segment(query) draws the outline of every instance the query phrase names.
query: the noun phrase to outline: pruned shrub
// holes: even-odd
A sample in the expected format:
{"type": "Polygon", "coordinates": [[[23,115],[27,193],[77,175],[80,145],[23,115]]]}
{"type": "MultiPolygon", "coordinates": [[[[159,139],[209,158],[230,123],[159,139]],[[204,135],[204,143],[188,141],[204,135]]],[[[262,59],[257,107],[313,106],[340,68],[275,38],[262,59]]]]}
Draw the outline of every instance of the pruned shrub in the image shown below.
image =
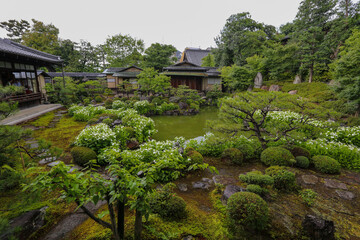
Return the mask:
{"type": "Polygon", "coordinates": [[[191,152],[196,150],[192,147],[186,147],[184,151],[184,154],[187,155],[191,152]]]}
{"type": "Polygon", "coordinates": [[[304,156],[308,158],[312,157],[311,156],[310,152],[306,149],[302,147],[293,145],[283,145],[280,147],[282,147],[290,151],[294,157],[303,156],[304,156]]]}
{"type": "Polygon", "coordinates": [[[71,149],[71,154],[73,158],[74,163],[84,167],[85,166],[89,163],[90,160],[96,160],[97,158],[96,152],[91,149],[86,147],[75,147],[71,149]]]}
{"type": "Polygon", "coordinates": [[[283,191],[291,191],[295,189],[296,185],[296,183],[295,174],[287,170],[287,168],[282,166],[274,166],[267,168],[265,171],[266,174],[270,176],[274,179],[274,184],[273,186],[277,189],[283,191]]]}
{"type": "Polygon", "coordinates": [[[298,156],[295,158],[296,162],[295,166],[297,167],[304,168],[304,169],[309,167],[309,163],[310,163],[308,158],[304,156],[298,156]]]}
{"type": "Polygon", "coordinates": [[[107,118],[103,120],[102,123],[104,123],[110,126],[114,121],[110,118],[107,118]]]}
{"type": "Polygon", "coordinates": [[[265,189],[258,185],[254,184],[249,184],[248,186],[247,184],[246,191],[251,192],[257,194],[261,196],[266,195],[264,194],[268,193],[267,189],[265,189]]]}
{"type": "Polygon", "coordinates": [[[254,184],[262,186],[269,185],[273,185],[274,181],[272,177],[267,175],[262,174],[260,171],[251,171],[253,172],[249,172],[246,174],[241,174],[239,175],[239,179],[244,182],[250,184],[254,184]]]}
{"type": "Polygon", "coordinates": [[[222,154],[222,158],[226,160],[230,160],[231,162],[235,164],[240,165],[243,163],[243,156],[242,152],[238,149],[234,148],[226,148],[222,154]]]}
{"type": "Polygon", "coordinates": [[[262,230],[266,228],[269,218],[269,211],[267,203],[258,195],[254,193],[250,192],[237,192],[231,196],[228,200],[227,205],[227,213],[229,230],[232,235],[237,239],[236,237],[242,229],[249,230],[262,230]]]}
{"type": "Polygon", "coordinates": [[[96,96],[94,100],[98,103],[102,102],[103,100],[101,96],[96,96]]]}
{"type": "Polygon", "coordinates": [[[270,166],[278,165],[283,166],[290,166],[294,164],[295,162],[294,157],[289,150],[286,149],[281,147],[270,147],[266,149],[261,153],[261,160],[265,165],[270,166]]]}
{"type": "Polygon", "coordinates": [[[317,155],[312,158],[312,163],[313,163],[316,170],[322,173],[333,174],[339,174],[340,172],[341,166],[339,162],[332,158],[327,156],[317,155]]]}
{"type": "Polygon", "coordinates": [[[162,189],[158,190],[149,197],[149,204],[151,208],[152,212],[158,214],[162,218],[166,220],[178,220],[183,219],[187,217],[186,206],[184,199],[178,196],[173,192],[174,184],[170,182],[170,184],[165,185],[162,189]]]}
{"type": "Polygon", "coordinates": [[[194,164],[194,163],[198,164],[202,164],[203,162],[203,157],[199,152],[195,151],[191,151],[187,154],[188,156],[191,160],[191,163],[194,164]]]}

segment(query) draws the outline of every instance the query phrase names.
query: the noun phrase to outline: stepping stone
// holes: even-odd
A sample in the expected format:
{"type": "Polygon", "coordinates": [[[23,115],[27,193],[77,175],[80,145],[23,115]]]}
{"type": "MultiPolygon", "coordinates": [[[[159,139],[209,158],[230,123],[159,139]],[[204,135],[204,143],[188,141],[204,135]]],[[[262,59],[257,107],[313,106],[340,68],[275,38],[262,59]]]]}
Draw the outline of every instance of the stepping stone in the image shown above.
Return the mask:
{"type": "Polygon", "coordinates": [[[28,141],[30,142],[26,142],[29,146],[30,149],[38,148],[39,146],[38,142],[36,141],[28,141]]]}
{"type": "Polygon", "coordinates": [[[239,181],[238,180],[231,176],[223,175],[217,175],[212,178],[212,179],[215,184],[220,184],[225,185],[234,184],[239,181]]]}
{"type": "Polygon", "coordinates": [[[315,185],[318,181],[318,177],[317,177],[314,175],[302,175],[301,177],[304,183],[307,184],[315,185]]]}
{"type": "Polygon", "coordinates": [[[222,199],[223,204],[226,204],[227,200],[231,197],[234,193],[241,192],[247,191],[245,189],[240,187],[236,185],[229,185],[225,188],[221,201],[222,199]]]}
{"type": "Polygon", "coordinates": [[[56,157],[47,157],[49,158],[45,158],[39,161],[40,166],[41,165],[44,165],[54,161],[56,160],[56,157]]]}
{"type": "Polygon", "coordinates": [[[57,112],[60,114],[65,114],[69,112],[66,110],[61,111],[57,112]]]}
{"type": "Polygon", "coordinates": [[[179,184],[178,185],[178,189],[183,192],[185,192],[189,189],[188,188],[187,184],[181,183],[179,184]]]}
{"type": "Polygon", "coordinates": [[[337,193],[339,197],[347,200],[351,200],[355,198],[355,194],[349,191],[338,190],[334,191],[337,193]]]}
{"type": "Polygon", "coordinates": [[[51,163],[50,163],[46,166],[53,167],[61,163],[61,161],[56,161],[51,163]]]}
{"type": "Polygon", "coordinates": [[[76,170],[80,170],[83,168],[77,165],[73,165],[75,166],[72,166],[70,170],[69,169],[68,173],[71,173],[76,170]]]}
{"type": "Polygon", "coordinates": [[[197,182],[192,183],[192,187],[195,189],[199,189],[210,190],[208,189],[212,186],[210,184],[206,182],[199,181],[197,182]]]}
{"type": "Polygon", "coordinates": [[[332,179],[324,179],[324,183],[326,187],[336,189],[340,189],[347,190],[347,188],[346,184],[337,181],[332,179]]]}

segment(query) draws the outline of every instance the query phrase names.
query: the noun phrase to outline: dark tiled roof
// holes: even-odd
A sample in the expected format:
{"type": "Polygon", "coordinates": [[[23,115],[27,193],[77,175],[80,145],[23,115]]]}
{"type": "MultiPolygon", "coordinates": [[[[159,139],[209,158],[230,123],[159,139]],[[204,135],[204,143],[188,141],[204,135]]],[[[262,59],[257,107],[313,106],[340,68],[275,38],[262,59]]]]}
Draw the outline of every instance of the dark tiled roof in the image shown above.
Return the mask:
{"type": "Polygon", "coordinates": [[[132,78],[130,77],[135,77],[139,74],[141,73],[139,72],[119,72],[112,75],[115,77],[127,77],[132,78]]]}
{"type": "Polygon", "coordinates": [[[4,39],[0,38],[0,53],[8,54],[10,55],[24,57],[29,59],[38,60],[39,60],[45,63],[57,64],[61,64],[63,62],[62,61],[59,56],[57,56],[42,52],[22,45],[18,43],[12,41],[8,39],[4,39]]]}
{"type": "Polygon", "coordinates": [[[184,62],[180,62],[168,67],[165,67],[164,70],[167,71],[201,71],[205,72],[207,69],[206,67],[202,67],[187,61],[182,61],[184,62]]]}
{"type": "Polygon", "coordinates": [[[125,71],[128,69],[132,68],[136,68],[142,71],[143,69],[137,66],[133,65],[132,66],[126,67],[112,67],[107,69],[102,73],[107,74],[112,74],[120,72],[125,71]]]}
{"type": "MultiPolygon", "coordinates": [[[[106,75],[101,73],[97,73],[83,72],[64,72],[64,76],[75,78],[80,78],[95,79],[105,77],[106,75]]],[[[50,76],[51,78],[58,77],[62,77],[62,72],[47,72],[46,74],[50,76]]]]}
{"type": "Polygon", "coordinates": [[[201,67],[189,62],[185,61],[184,61],[168,67],[163,68],[163,74],[168,75],[184,75],[191,76],[189,75],[196,76],[207,76],[218,77],[220,76],[220,72],[214,67],[201,67]]]}
{"type": "Polygon", "coordinates": [[[207,56],[210,52],[210,50],[194,49],[187,48],[184,52],[184,58],[183,60],[197,65],[200,66],[201,66],[202,62],[202,59],[207,56]]]}

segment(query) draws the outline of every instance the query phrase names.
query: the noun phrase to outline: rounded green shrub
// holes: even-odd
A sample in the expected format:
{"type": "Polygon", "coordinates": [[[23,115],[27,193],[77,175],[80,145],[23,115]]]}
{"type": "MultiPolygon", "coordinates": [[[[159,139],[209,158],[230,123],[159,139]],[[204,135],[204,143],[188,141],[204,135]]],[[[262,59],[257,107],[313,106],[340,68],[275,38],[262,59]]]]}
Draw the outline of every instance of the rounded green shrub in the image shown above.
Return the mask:
{"type": "Polygon", "coordinates": [[[242,152],[238,149],[234,148],[228,148],[223,151],[222,156],[223,159],[229,160],[233,163],[239,165],[241,165],[243,162],[243,156],[242,152]]]}
{"type": "Polygon", "coordinates": [[[229,222],[229,228],[230,232],[234,234],[238,231],[239,227],[243,227],[247,230],[264,230],[268,222],[269,216],[269,211],[267,203],[258,195],[254,193],[250,192],[237,192],[231,196],[228,200],[227,205],[227,214],[229,222]]]}
{"type": "Polygon", "coordinates": [[[150,195],[149,200],[149,204],[151,208],[152,212],[158,214],[162,218],[166,220],[176,220],[183,219],[187,217],[186,207],[186,203],[183,198],[180,197],[173,193],[174,184],[171,183],[166,185],[161,189],[150,195]]]}
{"type": "Polygon", "coordinates": [[[294,157],[303,156],[307,157],[309,159],[311,156],[310,152],[306,149],[302,147],[293,145],[283,145],[280,147],[282,147],[288,150],[292,153],[294,157]]]}
{"type": "Polygon", "coordinates": [[[113,121],[111,118],[107,118],[102,121],[102,122],[108,125],[110,125],[114,122],[113,121]]]}
{"type": "Polygon", "coordinates": [[[340,172],[341,166],[339,162],[332,158],[327,156],[317,155],[312,158],[312,162],[314,165],[316,170],[322,173],[333,174],[339,174],[340,172]]]}
{"type": "Polygon", "coordinates": [[[73,162],[79,165],[84,167],[90,160],[96,160],[97,158],[96,152],[91,149],[86,147],[80,147],[76,146],[78,147],[73,147],[71,150],[71,154],[73,158],[73,162]]]}
{"type": "Polygon", "coordinates": [[[269,185],[273,185],[274,181],[274,180],[271,176],[262,174],[260,171],[251,171],[253,172],[249,172],[246,174],[241,174],[239,175],[239,179],[244,182],[250,184],[254,184],[262,186],[269,185]]]}
{"type": "Polygon", "coordinates": [[[247,184],[246,191],[251,192],[257,194],[261,196],[267,193],[268,191],[260,186],[255,184],[249,184],[248,186],[247,184]]]}
{"type": "Polygon", "coordinates": [[[283,191],[291,191],[295,189],[296,185],[296,181],[295,174],[287,170],[287,168],[282,166],[274,166],[267,168],[265,171],[266,174],[270,176],[274,179],[274,184],[273,186],[277,189],[283,191]]]}
{"type": "Polygon", "coordinates": [[[102,102],[102,100],[103,100],[101,96],[97,96],[93,99],[98,103],[102,102]]]}
{"type": "Polygon", "coordinates": [[[90,104],[91,100],[89,98],[85,98],[84,100],[83,98],[83,103],[86,107],[87,106],[90,104]]]}
{"type": "Polygon", "coordinates": [[[309,167],[309,159],[307,157],[303,156],[298,156],[295,158],[296,162],[296,167],[304,168],[305,169],[309,167]]]}
{"type": "Polygon", "coordinates": [[[107,109],[111,109],[112,107],[113,101],[111,99],[107,99],[105,102],[105,106],[107,109]]]}
{"type": "Polygon", "coordinates": [[[295,162],[294,157],[289,150],[286,149],[281,147],[268,147],[268,148],[264,150],[261,154],[261,160],[265,165],[270,166],[276,165],[285,166],[290,166],[294,164],[295,162]]]}
{"type": "Polygon", "coordinates": [[[202,164],[203,162],[203,156],[197,151],[192,151],[188,153],[188,157],[191,159],[191,163],[193,164],[197,163],[195,164],[202,164]]]}
{"type": "Polygon", "coordinates": [[[184,154],[187,155],[191,152],[196,150],[192,147],[186,147],[184,151],[184,154]]]}
{"type": "Polygon", "coordinates": [[[127,133],[129,134],[129,138],[134,138],[135,136],[135,132],[134,128],[130,127],[126,127],[124,128],[127,133]]]}

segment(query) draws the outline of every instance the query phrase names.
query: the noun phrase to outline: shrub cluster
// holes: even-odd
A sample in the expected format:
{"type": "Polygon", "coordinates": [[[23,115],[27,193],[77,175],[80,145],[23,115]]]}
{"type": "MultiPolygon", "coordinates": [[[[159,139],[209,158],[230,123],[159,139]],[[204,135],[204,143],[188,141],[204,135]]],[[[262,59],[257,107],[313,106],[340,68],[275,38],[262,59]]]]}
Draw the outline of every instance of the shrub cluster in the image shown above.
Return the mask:
{"type": "Polygon", "coordinates": [[[246,174],[241,174],[239,175],[239,179],[244,182],[250,184],[254,184],[262,186],[269,185],[273,185],[274,181],[274,179],[270,176],[262,174],[260,171],[251,171],[253,172],[249,172],[246,174]]]}
{"type": "Polygon", "coordinates": [[[303,156],[298,156],[294,159],[296,160],[295,166],[300,168],[304,168],[305,169],[309,167],[309,159],[307,157],[303,156]]]}
{"type": "Polygon", "coordinates": [[[313,163],[316,170],[321,172],[323,173],[332,174],[336,174],[340,173],[341,166],[340,166],[339,162],[334,159],[330,157],[326,156],[317,155],[312,158],[312,163],[313,163]]]}
{"type": "Polygon", "coordinates": [[[311,156],[310,152],[306,149],[302,147],[294,145],[284,145],[280,146],[290,151],[291,153],[295,158],[299,156],[304,156],[308,158],[312,157],[311,156]]]}
{"type": "Polygon", "coordinates": [[[273,178],[274,182],[274,187],[279,190],[284,191],[291,191],[295,189],[296,185],[296,183],[295,174],[287,170],[287,168],[282,166],[271,166],[265,170],[265,173],[273,178]]]}
{"type": "Polygon", "coordinates": [[[267,189],[261,187],[261,186],[254,184],[249,184],[248,186],[247,184],[246,191],[251,192],[257,194],[261,196],[266,195],[264,194],[268,193],[267,189]]]}
{"type": "Polygon", "coordinates": [[[242,152],[238,149],[234,148],[226,148],[222,154],[222,157],[223,159],[231,161],[233,163],[238,165],[242,165],[243,161],[243,156],[242,152]]]}
{"type": "Polygon", "coordinates": [[[295,162],[294,157],[289,150],[286,149],[281,147],[268,147],[268,148],[264,150],[261,154],[261,160],[265,165],[270,166],[278,165],[283,166],[290,166],[294,164],[295,162]]]}
{"type": "Polygon", "coordinates": [[[203,162],[203,157],[199,152],[195,151],[189,151],[187,154],[187,155],[190,159],[192,164],[202,164],[203,162]]]}

